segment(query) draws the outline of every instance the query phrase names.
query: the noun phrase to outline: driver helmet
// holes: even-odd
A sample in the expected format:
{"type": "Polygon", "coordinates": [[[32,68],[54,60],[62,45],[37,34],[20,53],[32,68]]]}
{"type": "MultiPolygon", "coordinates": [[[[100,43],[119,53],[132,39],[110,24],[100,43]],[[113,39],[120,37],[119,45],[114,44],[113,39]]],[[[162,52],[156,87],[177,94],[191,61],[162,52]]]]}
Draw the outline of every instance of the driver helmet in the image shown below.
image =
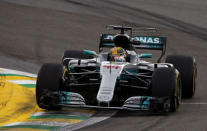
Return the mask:
{"type": "Polygon", "coordinates": [[[115,47],[111,49],[109,53],[109,57],[111,61],[124,62],[126,61],[126,58],[127,54],[125,50],[121,47],[115,47]]]}

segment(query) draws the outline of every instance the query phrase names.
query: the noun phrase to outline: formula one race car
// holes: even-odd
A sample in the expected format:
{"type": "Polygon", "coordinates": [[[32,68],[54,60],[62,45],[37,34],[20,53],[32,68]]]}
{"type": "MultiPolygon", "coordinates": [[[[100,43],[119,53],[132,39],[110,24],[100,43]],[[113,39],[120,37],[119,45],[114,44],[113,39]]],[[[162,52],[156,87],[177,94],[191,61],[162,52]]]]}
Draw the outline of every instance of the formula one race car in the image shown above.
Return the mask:
{"type": "Polygon", "coordinates": [[[41,108],[49,110],[58,110],[64,107],[107,109],[112,109],[141,110],[150,110],[156,112],[173,112],[177,110],[181,101],[181,98],[189,98],[193,97],[195,90],[197,71],[195,59],[191,56],[171,55],[167,56],[165,63],[160,63],[161,59],[165,53],[166,47],[166,37],[150,36],[133,36],[133,31],[131,27],[117,26],[108,26],[108,28],[115,30],[119,30],[120,34],[102,34],[100,38],[99,53],[88,50],[81,51],[73,50],[66,50],[62,59],[62,64],[57,64],[47,63],[42,66],[38,74],[36,89],[36,98],[38,106],[41,108]],[[151,58],[153,54],[138,54],[137,51],[142,49],[157,50],[162,51],[161,55],[156,63],[152,63],[141,60],[147,58],[151,58]],[[102,51],[108,47],[109,51],[102,51]]]}

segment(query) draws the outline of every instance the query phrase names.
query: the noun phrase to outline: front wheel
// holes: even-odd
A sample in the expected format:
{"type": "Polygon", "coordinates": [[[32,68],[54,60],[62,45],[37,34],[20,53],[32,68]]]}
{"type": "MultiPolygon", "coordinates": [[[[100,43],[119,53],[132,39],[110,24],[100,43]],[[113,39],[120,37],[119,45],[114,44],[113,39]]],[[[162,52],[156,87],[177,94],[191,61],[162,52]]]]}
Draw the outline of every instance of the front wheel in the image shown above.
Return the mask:
{"type": "Polygon", "coordinates": [[[157,68],[154,72],[152,78],[152,87],[151,92],[153,97],[169,97],[170,101],[170,110],[171,112],[175,112],[178,108],[180,104],[181,100],[181,82],[179,72],[174,68],[157,68]]]}
{"type": "Polygon", "coordinates": [[[36,86],[36,100],[39,107],[43,109],[50,110],[58,110],[61,108],[58,106],[57,105],[59,101],[59,95],[58,93],[60,89],[62,81],[61,80],[63,72],[63,70],[62,65],[58,64],[54,64],[48,63],[42,66],[38,74],[36,86]]]}

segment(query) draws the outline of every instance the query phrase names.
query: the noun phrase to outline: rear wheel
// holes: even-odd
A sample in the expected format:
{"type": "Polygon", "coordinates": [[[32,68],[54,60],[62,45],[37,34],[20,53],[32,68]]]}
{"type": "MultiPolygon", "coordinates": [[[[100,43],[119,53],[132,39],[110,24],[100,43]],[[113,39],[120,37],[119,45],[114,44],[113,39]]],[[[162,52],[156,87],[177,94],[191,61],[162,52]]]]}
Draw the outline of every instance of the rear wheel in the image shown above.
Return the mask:
{"type": "Polygon", "coordinates": [[[194,96],[196,87],[197,68],[196,66],[195,59],[193,57],[189,56],[173,55],[168,55],[166,59],[166,63],[170,63],[174,65],[175,68],[179,71],[181,75],[182,85],[182,96],[185,98],[192,98],[194,96]]]}
{"type": "Polygon", "coordinates": [[[173,112],[177,110],[181,101],[181,86],[179,72],[177,71],[173,68],[159,68],[155,70],[152,77],[152,91],[151,89],[152,96],[157,97],[169,97],[170,101],[170,111],[173,112]]]}
{"type": "Polygon", "coordinates": [[[59,101],[59,96],[58,92],[60,89],[62,80],[61,82],[63,71],[62,65],[58,64],[51,64],[47,63],[42,66],[38,74],[36,86],[36,100],[39,107],[43,109],[52,110],[57,110],[61,108],[56,105],[59,101]]]}

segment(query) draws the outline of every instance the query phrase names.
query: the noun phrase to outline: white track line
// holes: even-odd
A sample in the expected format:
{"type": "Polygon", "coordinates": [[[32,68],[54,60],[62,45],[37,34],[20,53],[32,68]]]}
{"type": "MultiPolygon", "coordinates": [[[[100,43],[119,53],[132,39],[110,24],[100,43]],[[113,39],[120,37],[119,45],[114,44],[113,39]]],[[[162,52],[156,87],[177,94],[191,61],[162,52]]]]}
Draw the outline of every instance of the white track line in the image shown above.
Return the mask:
{"type": "Polygon", "coordinates": [[[36,81],[34,80],[7,80],[7,81],[17,84],[36,84],[36,81]]]}
{"type": "Polygon", "coordinates": [[[36,116],[47,115],[58,115],[58,114],[70,116],[77,116],[90,117],[95,114],[93,113],[84,113],[80,112],[82,113],[78,112],[40,112],[32,114],[32,116],[36,116]]]}
{"type": "Polygon", "coordinates": [[[33,74],[25,72],[14,70],[2,68],[0,68],[0,72],[7,74],[16,74],[23,75],[31,77],[37,77],[37,75],[35,74],[33,74]]]}
{"type": "Polygon", "coordinates": [[[98,112],[92,117],[86,120],[76,124],[68,125],[70,126],[66,126],[63,128],[57,130],[59,131],[66,131],[71,130],[69,131],[77,130],[84,127],[89,126],[102,121],[107,119],[111,117],[116,114],[117,111],[100,111],[98,112]]]}
{"type": "Polygon", "coordinates": [[[194,102],[190,103],[191,102],[187,103],[182,103],[180,104],[191,105],[207,105],[207,102],[194,102]]]}
{"type": "Polygon", "coordinates": [[[6,126],[10,126],[23,125],[35,125],[50,126],[63,126],[61,127],[68,125],[70,125],[70,123],[68,123],[60,122],[62,123],[58,122],[44,122],[38,121],[40,122],[36,121],[38,122],[18,122],[6,125],[6,126]]]}

